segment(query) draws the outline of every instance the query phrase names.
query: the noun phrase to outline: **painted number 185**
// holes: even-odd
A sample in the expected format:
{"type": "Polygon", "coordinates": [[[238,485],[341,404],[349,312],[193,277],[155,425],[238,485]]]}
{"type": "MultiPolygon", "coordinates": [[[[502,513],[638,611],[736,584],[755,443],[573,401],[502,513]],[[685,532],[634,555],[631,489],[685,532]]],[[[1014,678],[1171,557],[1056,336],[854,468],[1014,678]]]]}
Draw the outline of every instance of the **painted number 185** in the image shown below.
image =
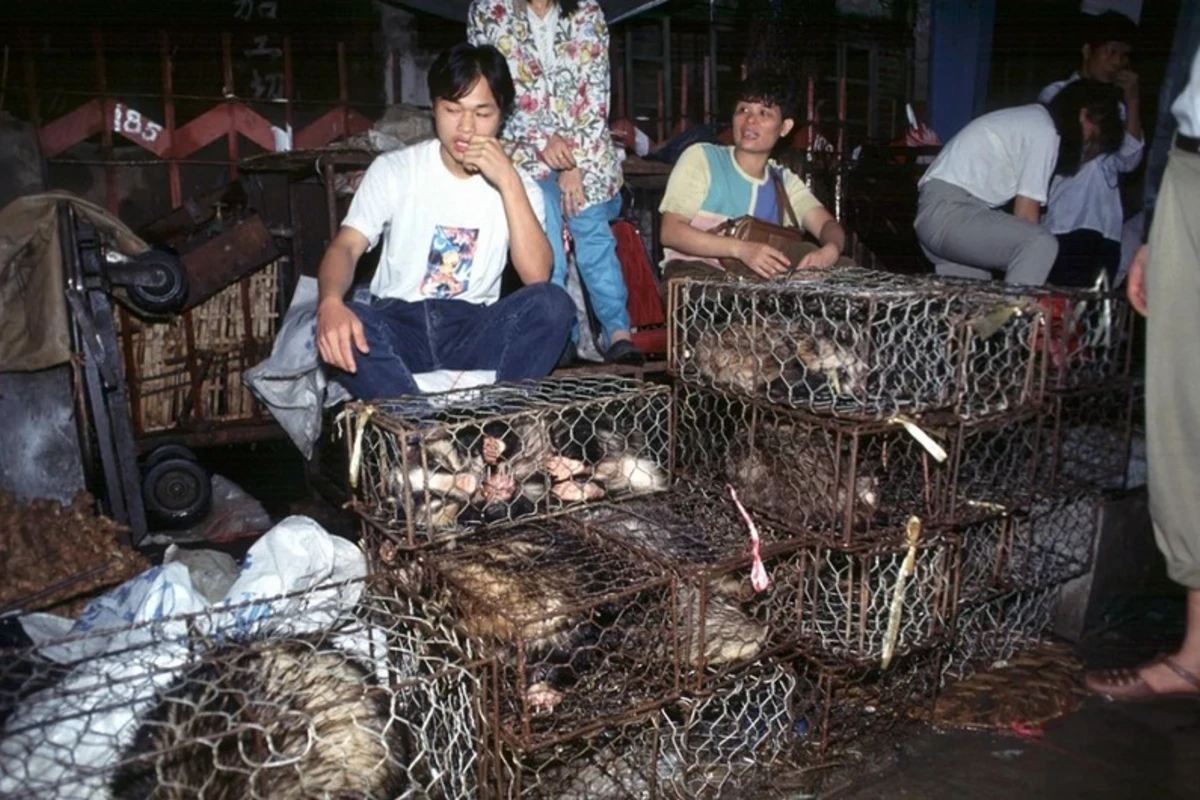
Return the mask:
{"type": "Polygon", "coordinates": [[[138,111],[120,103],[114,105],[112,130],[129,138],[139,138],[148,143],[156,141],[163,130],[163,126],[145,117],[138,111]]]}

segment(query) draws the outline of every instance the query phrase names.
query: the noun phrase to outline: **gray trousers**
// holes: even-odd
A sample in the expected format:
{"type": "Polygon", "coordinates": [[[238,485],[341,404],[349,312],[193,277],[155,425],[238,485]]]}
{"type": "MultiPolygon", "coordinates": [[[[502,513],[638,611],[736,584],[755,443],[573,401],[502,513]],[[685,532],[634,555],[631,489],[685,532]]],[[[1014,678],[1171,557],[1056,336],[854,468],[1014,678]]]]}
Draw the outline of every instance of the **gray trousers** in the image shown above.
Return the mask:
{"type": "Polygon", "coordinates": [[[934,262],[938,275],[991,279],[993,270],[1003,272],[1005,281],[1010,284],[1043,285],[1059,253],[1057,239],[1043,227],[991,208],[970,193],[952,184],[933,179],[921,187],[917,214],[914,226],[920,244],[927,257],[934,262]]]}
{"type": "Polygon", "coordinates": [[[1149,239],[1149,262],[1146,268],[1147,322],[1146,417],[1150,504],[1156,541],[1165,558],[1171,579],[1191,589],[1200,589],[1200,346],[1200,217],[1200,156],[1172,148],[1162,182],[1149,239]]]}

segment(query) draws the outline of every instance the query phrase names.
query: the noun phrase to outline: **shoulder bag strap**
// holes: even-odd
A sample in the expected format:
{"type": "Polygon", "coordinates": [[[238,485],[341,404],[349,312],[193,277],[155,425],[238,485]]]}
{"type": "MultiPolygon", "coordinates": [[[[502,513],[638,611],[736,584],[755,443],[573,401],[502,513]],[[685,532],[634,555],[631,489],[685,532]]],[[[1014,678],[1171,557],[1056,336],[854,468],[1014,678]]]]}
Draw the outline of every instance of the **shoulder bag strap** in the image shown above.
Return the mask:
{"type": "Polygon", "coordinates": [[[780,223],[784,224],[787,219],[790,219],[794,227],[801,228],[800,223],[795,215],[794,210],[787,195],[782,176],[782,169],[769,169],[776,192],[777,203],[780,213],[780,223]]]}

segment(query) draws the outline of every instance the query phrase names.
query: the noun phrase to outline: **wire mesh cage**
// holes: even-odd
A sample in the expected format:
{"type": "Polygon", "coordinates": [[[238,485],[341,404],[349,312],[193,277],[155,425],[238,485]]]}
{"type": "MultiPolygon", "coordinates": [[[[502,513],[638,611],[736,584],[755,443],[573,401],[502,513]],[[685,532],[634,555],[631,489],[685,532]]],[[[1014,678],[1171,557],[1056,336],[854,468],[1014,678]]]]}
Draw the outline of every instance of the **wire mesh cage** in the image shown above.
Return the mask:
{"type": "Polygon", "coordinates": [[[1026,590],[1015,590],[1003,595],[979,602],[962,604],[959,609],[953,645],[948,649],[942,673],[944,679],[966,679],[976,670],[1007,659],[1043,635],[1051,626],[1058,601],[1059,585],[1026,590]]]}
{"type": "Polygon", "coordinates": [[[799,543],[771,525],[756,526],[760,537],[760,559],[767,579],[760,592],[753,581],[754,557],[747,525],[732,500],[683,485],[651,499],[632,500],[610,507],[578,512],[567,517],[671,574],[677,582],[677,626],[685,687],[693,691],[707,690],[733,672],[748,668],[765,655],[786,648],[795,641],[796,606],[800,600],[793,576],[799,565],[799,543]]]}
{"type": "Polygon", "coordinates": [[[959,584],[959,541],[956,535],[934,531],[920,531],[920,526],[912,523],[903,535],[889,535],[878,540],[843,546],[819,544],[806,548],[796,578],[800,581],[802,597],[798,612],[798,631],[803,652],[855,664],[878,663],[886,666],[895,656],[936,647],[952,637],[959,584]]]}
{"type": "Polygon", "coordinates": [[[1002,297],[968,285],[854,268],[806,271],[792,281],[758,284],[689,280],[672,281],[669,290],[669,358],[672,374],[690,383],[725,389],[818,414],[831,414],[859,419],[886,419],[900,413],[952,410],[968,417],[1022,408],[1039,400],[1043,385],[1034,352],[1039,312],[1028,299],[1002,297]]]}
{"type": "Polygon", "coordinates": [[[1104,489],[1124,489],[1129,465],[1133,420],[1134,391],[1131,381],[1121,381],[1102,388],[1047,393],[1047,411],[1046,418],[1048,457],[1044,459],[1039,483],[1049,491],[1069,491],[1073,488],[1088,487],[1104,489]]]}
{"type": "Polygon", "coordinates": [[[957,526],[953,529],[960,539],[961,557],[959,603],[978,601],[1012,591],[1013,564],[1017,526],[1013,516],[1007,513],[998,513],[986,518],[957,526]]]}
{"type": "Polygon", "coordinates": [[[707,696],[688,696],[633,721],[531,753],[501,747],[501,779],[497,796],[510,800],[538,798],[604,800],[643,798],[675,798],[693,800],[733,796],[766,796],[773,771],[789,761],[797,741],[794,713],[797,680],[790,667],[764,661],[707,696]]]}
{"type": "Polygon", "coordinates": [[[800,740],[796,725],[797,679],[792,667],[767,660],[755,664],[753,669],[732,678],[706,696],[686,697],[661,712],[664,733],[659,768],[663,796],[683,800],[726,797],[731,794],[755,797],[768,796],[772,774],[790,763],[800,740]]]}
{"type": "Polygon", "coordinates": [[[1091,566],[1103,499],[1101,493],[1089,489],[1041,498],[1024,514],[1015,515],[1013,522],[1014,528],[1011,584],[1016,588],[1032,589],[1060,584],[1085,573],[1091,566]]]}
{"type": "Polygon", "coordinates": [[[357,494],[357,508],[377,532],[402,547],[413,548],[468,532],[486,524],[494,526],[553,514],[592,503],[649,493],[665,488],[667,479],[669,388],[615,376],[589,375],[531,383],[511,384],[368,404],[349,405],[344,424],[351,450],[350,481],[357,494]]]}
{"type": "Polygon", "coordinates": [[[1010,286],[1006,284],[986,284],[989,291],[1034,303],[1041,312],[1041,321],[1034,349],[1045,362],[1046,389],[1059,391],[1110,384],[1128,377],[1132,359],[1133,315],[1123,289],[1010,286]]]}
{"type": "Polygon", "coordinates": [[[1032,499],[1041,421],[1035,411],[1014,412],[982,419],[962,420],[950,415],[932,415],[913,422],[853,422],[815,416],[715,390],[676,384],[673,411],[673,461],[675,473],[698,482],[726,481],[737,487],[747,506],[802,534],[821,533],[845,542],[902,525],[914,512],[929,520],[949,523],[987,516],[999,508],[1016,507],[1032,499]]]}
{"type": "Polygon", "coordinates": [[[374,582],[350,581],[280,597],[179,616],[167,616],[119,630],[85,631],[0,655],[0,794],[6,797],[127,798],[199,796],[261,798],[332,796],[413,797],[464,796],[477,792],[483,761],[483,707],[487,704],[488,662],[466,660],[451,632],[438,631],[414,605],[401,606],[374,582]]]}
{"type": "Polygon", "coordinates": [[[427,598],[447,623],[467,637],[475,651],[497,659],[497,695],[492,721],[502,741],[523,751],[537,749],[622,720],[673,699],[678,693],[678,658],[674,620],[674,580],[658,566],[643,562],[593,533],[571,526],[562,517],[481,532],[453,549],[426,552],[388,573],[406,592],[427,598]]]}
{"type": "Polygon", "coordinates": [[[861,746],[865,737],[883,734],[912,720],[922,718],[932,709],[936,699],[945,650],[936,649],[900,657],[885,670],[878,665],[852,665],[807,654],[796,658],[793,665],[798,677],[795,729],[803,744],[803,749],[816,756],[841,752],[850,747],[861,746]]]}

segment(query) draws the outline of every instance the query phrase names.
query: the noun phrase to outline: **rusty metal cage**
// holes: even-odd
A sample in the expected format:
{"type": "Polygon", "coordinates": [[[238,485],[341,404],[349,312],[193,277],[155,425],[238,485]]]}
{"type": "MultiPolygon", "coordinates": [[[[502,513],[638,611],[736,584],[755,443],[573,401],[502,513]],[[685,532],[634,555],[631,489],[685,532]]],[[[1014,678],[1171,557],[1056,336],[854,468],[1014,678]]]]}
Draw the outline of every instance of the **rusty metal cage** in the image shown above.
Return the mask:
{"type": "Polygon", "coordinates": [[[799,679],[796,702],[797,732],[802,736],[803,748],[816,756],[841,752],[852,746],[861,746],[864,736],[882,734],[913,719],[922,718],[932,711],[936,698],[944,657],[943,649],[901,656],[885,670],[876,665],[851,665],[807,654],[796,658],[793,664],[799,679]]]}
{"type": "Polygon", "coordinates": [[[211,796],[261,798],[330,796],[459,797],[476,793],[483,773],[486,734],[483,725],[491,678],[489,661],[467,659],[454,633],[432,626],[416,604],[403,604],[379,582],[355,580],[241,605],[223,605],[197,614],[167,616],[118,630],[84,630],[31,647],[0,653],[0,794],[6,797],[84,797],[211,796]]]}
{"type": "Polygon", "coordinates": [[[985,290],[1023,302],[1032,302],[1041,312],[1041,321],[1035,347],[1039,357],[1045,360],[1046,390],[1062,391],[1111,384],[1129,377],[1132,359],[1133,315],[1123,289],[1094,289],[1055,287],[1035,287],[988,283],[985,290]]]}
{"type": "Polygon", "coordinates": [[[552,514],[612,499],[651,493],[667,487],[669,388],[604,374],[512,384],[349,406],[343,424],[350,449],[350,481],[356,492],[356,508],[378,534],[403,548],[413,548],[466,533],[485,525],[495,526],[552,514]]]}
{"type": "Polygon", "coordinates": [[[1100,493],[1089,490],[1079,490],[1066,494],[1056,494],[1040,498],[1029,507],[1003,513],[954,528],[962,543],[960,603],[980,603],[1018,590],[1031,590],[1057,585],[1085,573],[1091,564],[1102,499],[1100,493]]]}
{"type": "Polygon", "coordinates": [[[1124,489],[1129,465],[1133,423],[1134,390],[1131,381],[1117,381],[1105,387],[1063,392],[1047,392],[1046,431],[1048,453],[1041,466],[1040,484],[1048,491],[1069,491],[1075,488],[1124,489]]]}
{"type": "Polygon", "coordinates": [[[959,541],[956,535],[911,526],[910,531],[848,546],[817,544],[804,549],[797,577],[803,598],[798,610],[798,628],[803,652],[855,664],[886,663],[896,656],[934,648],[948,641],[953,634],[959,584],[959,541]]]}
{"type": "Polygon", "coordinates": [[[1081,490],[1065,494],[1058,494],[1037,500],[1026,514],[1015,514],[1012,561],[1012,585],[1016,588],[1031,589],[1057,585],[1085,573],[1091,566],[1099,525],[1102,495],[1097,491],[1081,490]]]}
{"type": "Polygon", "coordinates": [[[852,422],[816,416],[716,390],[676,384],[673,411],[673,465],[676,474],[701,482],[726,481],[737,487],[747,505],[801,534],[822,533],[848,544],[851,539],[894,528],[915,513],[928,520],[949,523],[988,516],[999,508],[1017,507],[1032,500],[1041,426],[1037,411],[1012,412],[984,419],[961,420],[945,414],[902,422],[852,422]]]}
{"type": "Polygon", "coordinates": [[[481,532],[451,549],[426,551],[388,573],[402,589],[438,608],[439,618],[468,638],[474,651],[497,659],[497,696],[491,719],[501,741],[524,752],[565,741],[602,727],[614,725],[678,696],[679,655],[676,646],[674,580],[656,565],[645,563],[611,542],[558,518],[481,532]]]}
{"type": "Polygon", "coordinates": [[[529,754],[501,747],[501,781],[496,795],[507,800],[542,798],[592,800],[627,800],[631,798],[676,798],[690,800],[727,796],[741,792],[748,796],[766,796],[773,771],[789,762],[796,743],[794,712],[797,679],[789,666],[763,661],[752,671],[736,677],[713,694],[685,697],[640,719],[599,731],[572,741],[529,754]]]}
{"type": "Polygon", "coordinates": [[[677,582],[677,625],[685,688],[694,691],[708,690],[731,674],[748,668],[759,658],[789,647],[795,640],[796,607],[800,599],[793,576],[799,565],[799,542],[769,524],[756,525],[763,544],[760,555],[769,584],[759,593],[751,580],[753,560],[748,529],[731,499],[680,486],[665,494],[573,514],[565,518],[595,532],[671,574],[677,582]]]}
{"type": "Polygon", "coordinates": [[[672,281],[669,291],[669,360],[671,373],[689,383],[725,389],[818,414],[831,414],[857,419],[887,419],[896,415],[945,410],[971,416],[1021,409],[1040,400],[1043,379],[1034,350],[1040,312],[1034,303],[977,290],[972,285],[852,268],[805,271],[794,280],[760,284],[690,280],[672,281]]]}
{"type": "Polygon", "coordinates": [[[976,670],[1007,659],[1027,645],[1042,636],[1051,626],[1059,595],[1059,585],[1053,585],[1036,589],[1018,590],[982,601],[962,604],[959,608],[953,645],[948,649],[942,672],[943,679],[966,679],[976,670]]]}

